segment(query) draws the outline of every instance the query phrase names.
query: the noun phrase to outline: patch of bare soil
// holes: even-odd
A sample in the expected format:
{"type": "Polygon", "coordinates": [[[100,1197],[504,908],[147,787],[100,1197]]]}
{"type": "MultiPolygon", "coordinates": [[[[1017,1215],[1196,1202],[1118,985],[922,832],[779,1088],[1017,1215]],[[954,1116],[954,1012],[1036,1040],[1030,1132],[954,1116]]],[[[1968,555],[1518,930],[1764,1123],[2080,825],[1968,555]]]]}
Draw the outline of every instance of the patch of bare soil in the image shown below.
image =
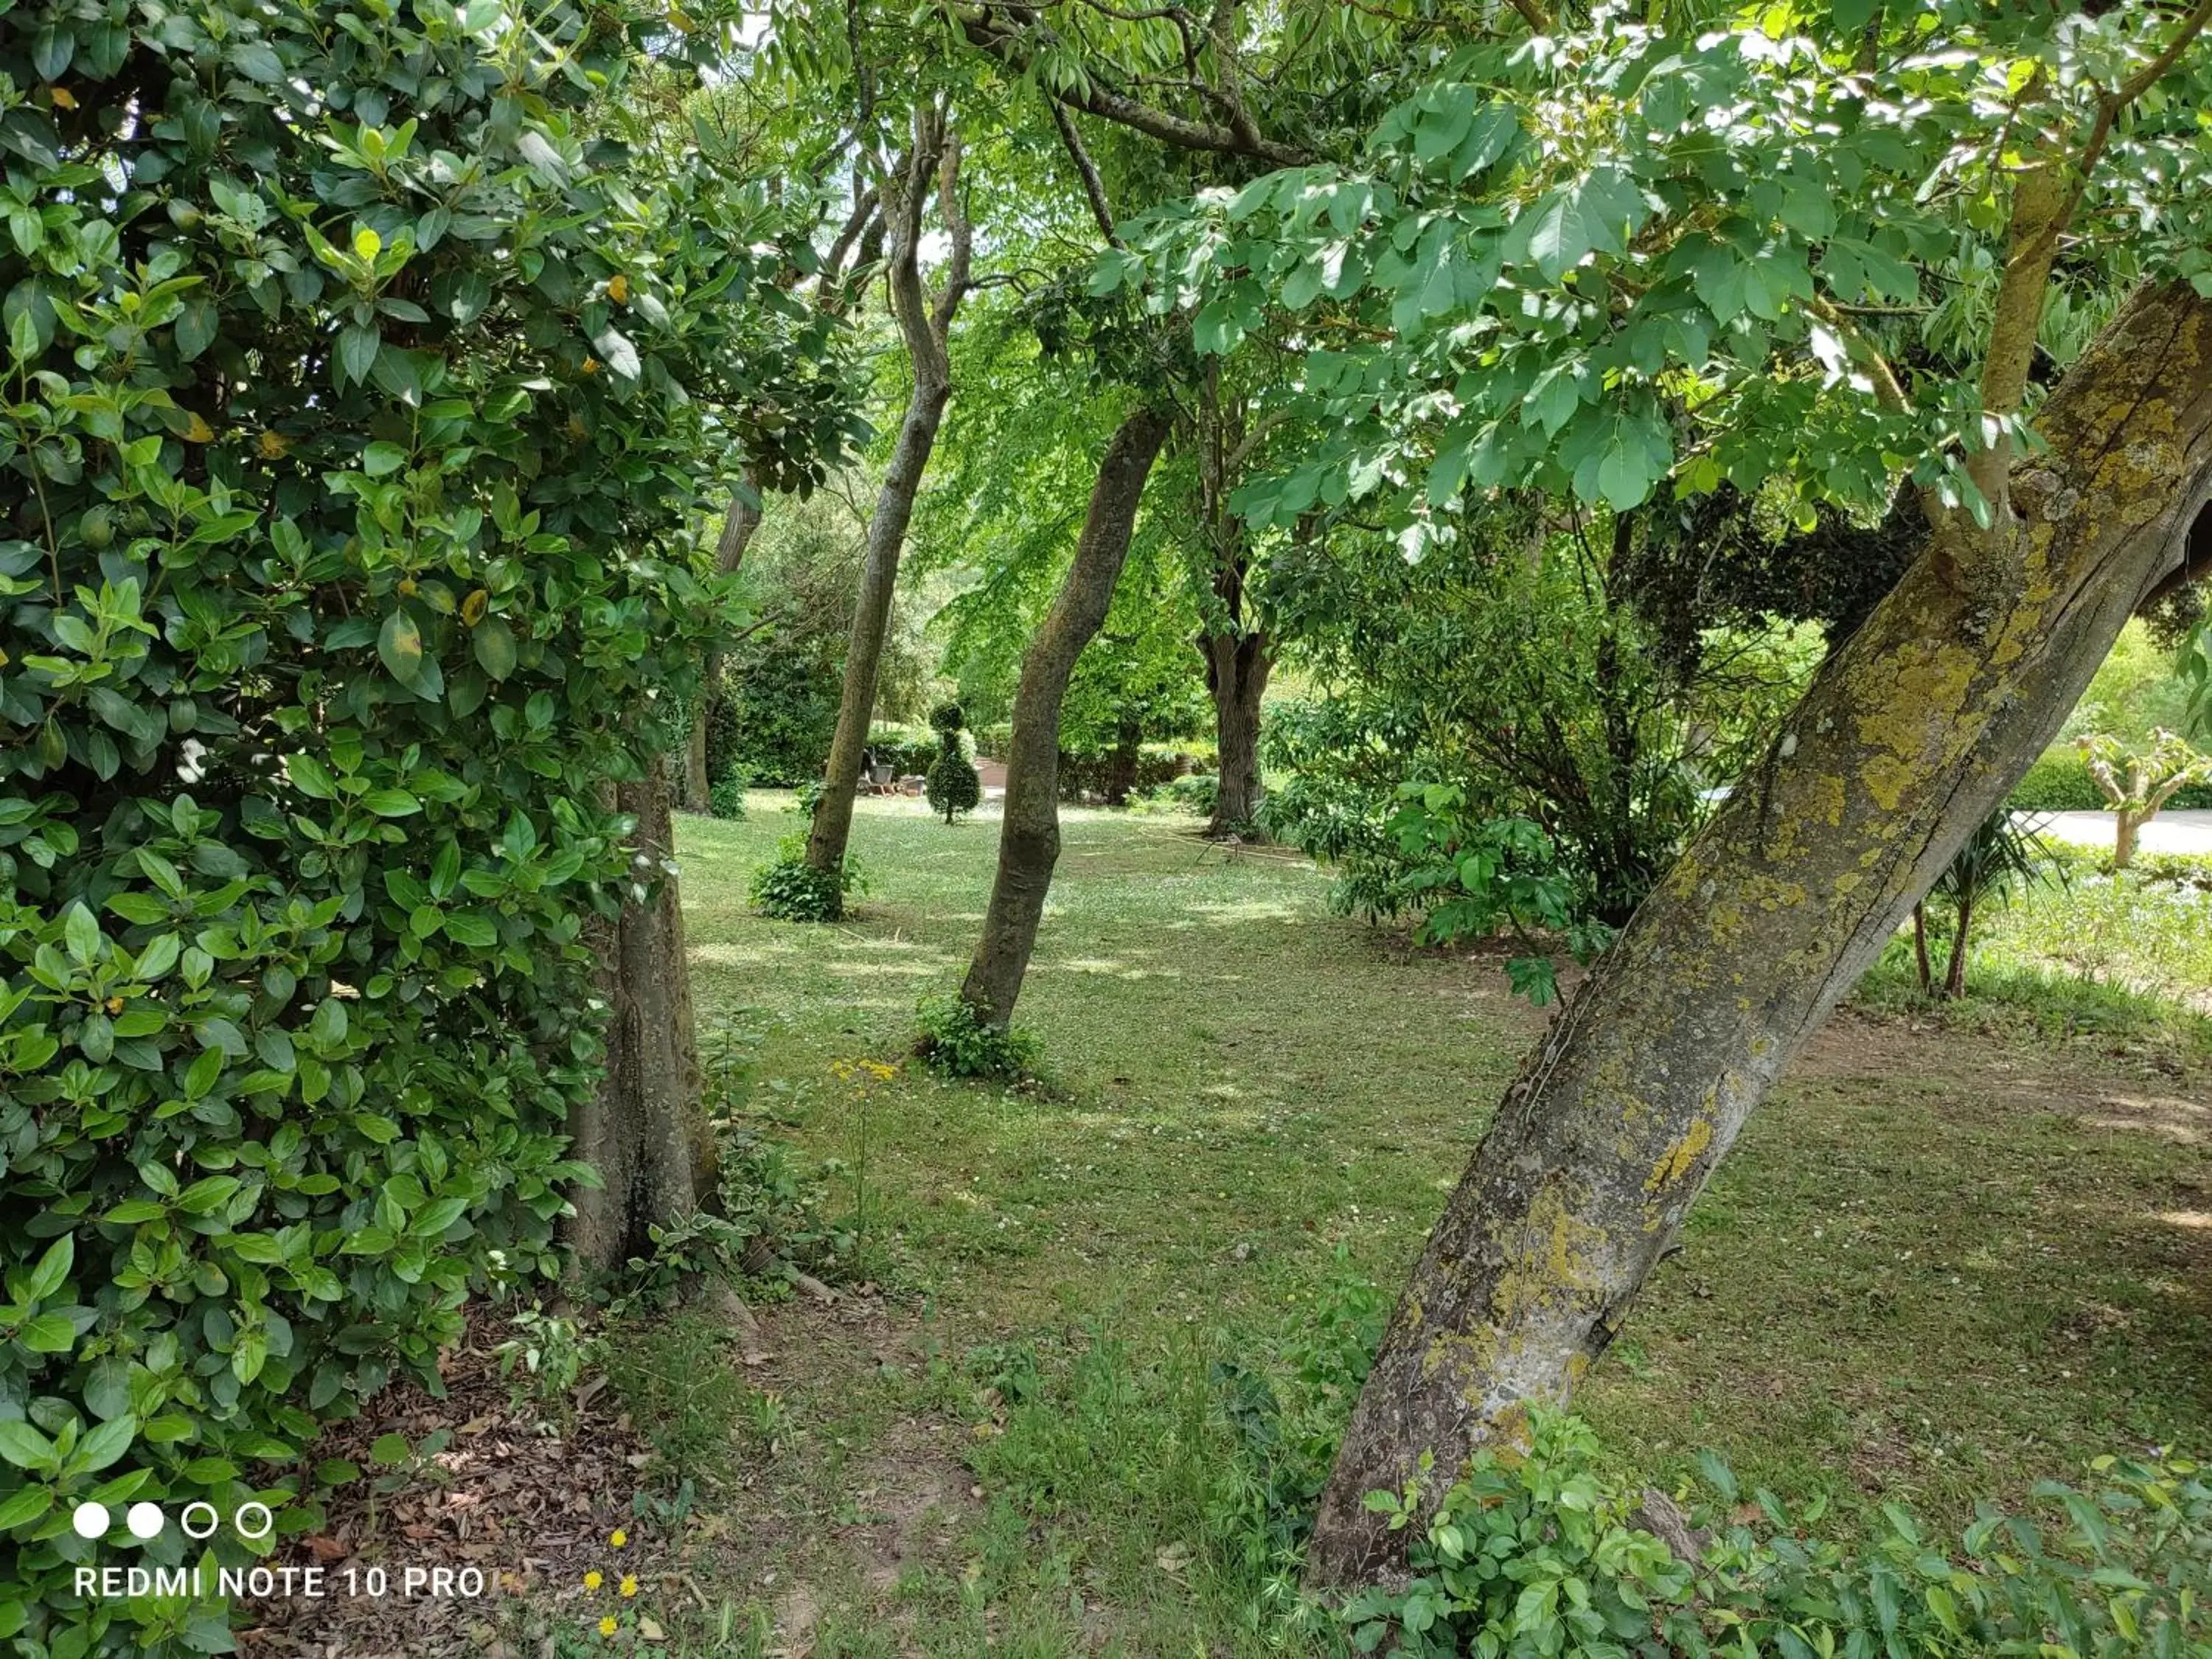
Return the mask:
{"type": "Polygon", "coordinates": [[[831,1440],[809,1425],[849,1407],[862,1393],[891,1382],[883,1397],[909,1401],[914,1392],[897,1383],[918,1376],[928,1362],[929,1343],[918,1318],[874,1297],[847,1295],[830,1304],[797,1302],[760,1312],[764,1358],[750,1380],[792,1401],[795,1437],[769,1462],[753,1466],[734,1491],[717,1494],[708,1563],[699,1563],[699,1576],[732,1595],[750,1595],[773,1614],[773,1646],[794,1659],[807,1652],[825,1611],[851,1611],[856,1599],[882,1607],[910,1571],[957,1574],[956,1547],[982,1508],[983,1494],[962,1460],[971,1428],[952,1414],[928,1408],[896,1410],[857,1443],[831,1440]]]}

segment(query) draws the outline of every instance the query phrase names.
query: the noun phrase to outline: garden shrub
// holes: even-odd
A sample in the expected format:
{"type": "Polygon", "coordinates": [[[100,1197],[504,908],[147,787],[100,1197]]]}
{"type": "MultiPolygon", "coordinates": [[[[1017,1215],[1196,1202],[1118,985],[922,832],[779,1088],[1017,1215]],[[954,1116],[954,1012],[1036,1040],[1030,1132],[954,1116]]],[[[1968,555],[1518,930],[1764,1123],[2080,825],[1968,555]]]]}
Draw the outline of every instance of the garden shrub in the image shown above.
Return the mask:
{"type": "MultiPolygon", "coordinates": [[[[2097,1459],[2094,1494],[2047,1481],[2036,1488],[2045,1516],[2003,1513],[1985,1504],[1954,1547],[1946,1547],[1901,1505],[1882,1504],[1879,1529],[1856,1547],[1807,1535],[1821,1504],[1792,1516],[1771,1492],[1754,1492],[1744,1505],[1729,1470],[1708,1454],[1699,1464],[1729,1515],[1690,1518],[1709,1532],[1700,1561],[1686,1562],[1636,1521],[1642,1496],[1605,1473],[1595,1436],[1577,1419],[1540,1412],[1526,1455],[1480,1453],[1409,1549],[1413,1578],[1401,1590],[1368,1589],[1344,1608],[1358,1650],[1437,1656],[1468,1653],[1613,1658],[1632,1654],[1762,1656],[2014,1654],[2170,1656],[2204,1654],[2212,1634],[2212,1487],[2196,1464],[2180,1458],[2097,1459]]],[[[1411,1514],[1401,1495],[1375,1492],[1367,1502],[1401,1525],[1411,1514]]]]}
{"type": "Polygon", "coordinates": [[[938,736],[938,750],[925,777],[925,794],[932,808],[941,814],[949,826],[957,815],[972,811],[983,799],[981,778],[963,747],[963,713],[958,702],[946,702],[931,712],[930,723],[938,736]]]}
{"type": "Polygon", "coordinates": [[[738,769],[761,787],[795,787],[820,777],[835,736],[842,675],[837,663],[794,647],[778,635],[768,634],[746,641],[725,659],[708,731],[709,775],[738,769]]]}
{"type": "Polygon", "coordinates": [[[709,811],[712,817],[725,820],[742,820],[745,815],[745,798],[749,781],[742,773],[731,772],[719,777],[709,786],[709,811]]]}
{"type": "MultiPolygon", "coordinates": [[[[1147,743],[1139,745],[1133,763],[1127,764],[1124,781],[1133,794],[1164,790],[1179,780],[1212,768],[1216,763],[1182,744],[1147,743]]],[[[1059,758],[1059,786],[1062,799],[1073,801],[1089,797],[1110,797],[1117,769],[1125,765],[1112,750],[1062,750],[1059,758]]]]}
{"type": "Polygon", "coordinates": [[[781,921],[817,922],[836,921],[843,915],[847,896],[867,890],[859,861],[848,854],[840,872],[833,874],[815,870],[806,860],[806,836],[793,834],[780,840],[777,858],[756,870],[749,883],[749,896],[755,908],[764,916],[781,921]]]}
{"type": "Polygon", "coordinates": [[[1018,1079],[1032,1067],[1042,1053],[1042,1043],[1034,1035],[1018,1026],[998,1030],[984,1023],[973,1007],[955,994],[924,998],[918,1008],[920,1031],[915,1052],[939,1074],[958,1079],[1018,1079]]]}
{"type": "Polygon", "coordinates": [[[880,722],[871,726],[866,747],[872,755],[892,766],[895,776],[924,775],[936,757],[939,747],[937,737],[926,727],[908,724],[880,722]]]}
{"type": "Polygon", "coordinates": [[[0,319],[13,404],[0,443],[9,507],[0,536],[0,1641],[42,1656],[125,1644],[227,1647],[220,1609],[187,1601],[83,1601],[70,1570],[96,1557],[174,1566],[188,1547],[177,1528],[107,1546],[74,1533],[79,1502],[269,1503],[286,1533],[318,1524],[285,1468],[398,1367],[429,1376],[472,1289],[550,1269],[567,1183],[563,1117],[592,1092],[601,1051],[582,931],[629,862],[604,790],[667,738],[640,714],[657,690],[679,708],[717,604],[693,575],[714,390],[743,362],[757,389],[763,319],[807,314],[777,288],[771,234],[702,162],[658,175],[593,123],[650,33],[664,68],[708,52],[726,18],[702,12],[691,46],[631,6],[318,3],[275,9],[221,0],[195,9],[36,0],[0,15],[9,237],[0,244],[0,319]]]}
{"type": "MultiPolygon", "coordinates": [[[[2069,741],[2045,750],[2029,769],[2008,799],[2014,811],[2033,812],[2106,811],[2111,805],[2090,774],[2087,757],[2069,741]]],[[[2166,810],[2212,810],[2212,784],[2196,784],[2182,787],[2166,804],[2166,810]]]]}

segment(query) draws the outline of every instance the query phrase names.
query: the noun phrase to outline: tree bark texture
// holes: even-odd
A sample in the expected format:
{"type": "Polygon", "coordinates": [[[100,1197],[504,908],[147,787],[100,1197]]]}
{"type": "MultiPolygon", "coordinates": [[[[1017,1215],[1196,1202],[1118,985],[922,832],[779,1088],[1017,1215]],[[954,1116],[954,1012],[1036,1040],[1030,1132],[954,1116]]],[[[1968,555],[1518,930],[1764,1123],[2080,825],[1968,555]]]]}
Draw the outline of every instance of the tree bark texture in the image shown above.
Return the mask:
{"type": "MultiPolygon", "coordinates": [[[[706,811],[710,806],[711,780],[708,767],[708,709],[715,693],[723,651],[718,647],[709,649],[702,666],[699,704],[687,738],[684,787],[679,805],[688,811],[706,811]]],[[[763,508],[757,471],[748,467],[743,488],[733,492],[717,545],[717,574],[728,577],[739,568],[749,544],[762,522],[763,508]]]]}
{"type": "Polygon", "coordinates": [[[1259,758],[1261,700],[1272,666],[1270,643],[1264,633],[1211,634],[1203,641],[1207,664],[1207,682],[1215,708],[1219,787],[1208,834],[1220,836],[1241,830],[1254,817],[1261,799],[1259,758]]]}
{"type": "Polygon", "coordinates": [[[1523,1066],[1432,1234],[1395,1310],[1323,1498],[1308,1559],[1314,1583],[1342,1587],[1387,1578],[1401,1569],[1406,1537],[1361,1507],[1364,1493],[1413,1480],[1424,1450],[1435,1455],[1429,1505],[1479,1447],[1521,1436],[1530,1402],[1562,1401],[1620,1328],[1638,1288],[1755,1104],[2062,724],[2132,611],[2181,556],[2190,523],[2212,489],[2212,303],[2177,285],[2138,292],[2068,374],[2037,417],[2048,452],[2014,463],[2007,515],[1972,561],[1923,552],[1857,632],[1823,666],[1766,754],[1655,890],[1523,1066]]]}
{"type": "Polygon", "coordinates": [[[1250,552],[1244,521],[1230,506],[1230,497],[1247,451],[1243,404],[1234,395],[1224,396],[1218,364],[1210,368],[1201,387],[1197,439],[1200,520],[1210,549],[1212,611],[1200,642],[1216,719],[1218,790],[1207,834],[1221,836],[1249,826],[1260,800],[1259,743],[1261,701],[1272,665],[1272,642],[1251,613],[1247,592],[1250,552]]]}
{"type": "Polygon", "coordinates": [[[968,286],[970,237],[968,221],[958,203],[958,143],[946,131],[941,113],[925,110],[917,114],[915,143],[896,187],[885,279],[914,374],[912,390],[871,522],[844,671],[839,717],[818,803],[813,815],[806,855],[809,866],[827,875],[842,869],[902,551],[921,484],[951,390],[948,343],[953,317],[968,286]],[[918,249],[933,178],[936,178],[951,244],[941,289],[933,304],[924,290],[918,264],[918,249]]]}
{"type": "Polygon", "coordinates": [[[1170,428],[1165,415],[1147,407],[1129,415],[1110,439],[1103,457],[1073,563],[1046,620],[1024,653],[1014,708],[997,868],[983,928],[960,994],[984,1024],[1001,1030],[1008,1027],[1031,955],[1060,843],[1058,815],[1060,726],[1064,696],[1077,659],[1106,619],[1128,548],[1143,489],[1170,428]]]}
{"type": "Polygon", "coordinates": [[[615,805],[636,820],[630,878],[620,916],[597,923],[591,940],[599,959],[598,988],[610,1011],[605,1077],[593,1103],[571,1121],[574,1156],[593,1166],[604,1186],[574,1190],[567,1237],[580,1267],[605,1272],[652,1249],[647,1227],[688,1218],[715,1194],[716,1150],[701,1110],[702,1074],[696,1047],[683,925],[675,872],[669,768],[658,758],[644,780],[615,787],[615,805]]]}

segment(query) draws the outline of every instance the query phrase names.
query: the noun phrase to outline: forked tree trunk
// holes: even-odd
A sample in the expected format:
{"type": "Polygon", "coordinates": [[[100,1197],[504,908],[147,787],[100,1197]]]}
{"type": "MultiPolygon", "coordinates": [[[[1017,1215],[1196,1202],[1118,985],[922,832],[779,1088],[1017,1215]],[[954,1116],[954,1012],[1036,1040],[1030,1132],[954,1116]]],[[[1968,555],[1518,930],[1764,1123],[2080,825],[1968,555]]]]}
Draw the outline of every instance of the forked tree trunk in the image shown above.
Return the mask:
{"type": "MultiPolygon", "coordinates": [[[[702,666],[699,706],[691,722],[685,750],[684,785],[679,805],[692,811],[708,811],[711,804],[711,781],[708,764],[708,712],[716,690],[723,653],[718,646],[708,651],[702,666]]],[[[718,574],[727,576],[738,570],[749,544],[763,519],[757,471],[747,468],[744,489],[733,492],[718,543],[716,562],[718,574]]]]}
{"type": "Polygon", "coordinates": [[[968,284],[970,230],[958,198],[958,147],[939,112],[917,112],[915,143],[897,183],[897,202],[887,210],[890,243],[886,278],[913,374],[912,392],[872,519],[845,665],[838,721],[809,836],[806,861],[815,871],[831,875],[843,867],[901,556],[919,489],[952,389],[948,349],[951,325],[968,284]],[[941,291],[933,304],[923,289],[919,270],[919,246],[932,180],[941,171],[938,184],[950,245],[941,291]]]}
{"type": "Polygon", "coordinates": [[[996,873],[983,927],[960,994],[985,1024],[1002,1030],[1009,1024],[1030,957],[1060,842],[1058,816],[1060,725],[1064,696],[1077,659],[1104,621],[1127,555],[1143,489],[1169,428],[1167,416],[1147,407],[1130,415],[1115,433],[1103,457],[1073,563],[1046,621],[1024,653],[1014,709],[996,873]]]}
{"type": "Polygon", "coordinates": [[[1561,1401],[1620,1328],[1641,1284],[1754,1105],[2056,732],[2139,601],[2177,561],[2196,510],[2212,489],[2212,302],[2178,285],[2137,294],[2067,375],[2035,421],[2049,450],[2013,468],[2011,519],[1949,582],[1929,550],[1819,673],[1768,752],[1667,874],[1524,1065],[1433,1232],[1395,1310],[1322,1502],[1308,1561],[1316,1584],[1349,1586],[1393,1576],[1407,1538],[1362,1506],[1364,1494],[1412,1481],[1425,1450],[1435,1457],[1428,1506],[1479,1446],[1521,1436],[1531,1401],[1561,1401]]]}
{"type": "Polygon", "coordinates": [[[1261,699],[1273,664],[1268,641],[1264,633],[1210,635],[1203,641],[1208,665],[1208,683],[1215,709],[1219,789],[1208,833],[1218,836],[1241,830],[1250,823],[1260,804],[1261,790],[1258,752],[1261,699]]]}
{"type": "Polygon", "coordinates": [[[1943,994],[1947,1000],[1960,1000],[1965,997],[1968,949],[1974,906],[1971,898],[1962,897],[1959,902],[1943,994]]]}
{"type": "Polygon", "coordinates": [[[577,1264],[588,1270],[610,1271],[652,1249],[647,1227],[688,1218],[714,1195],[716,1160],[714,1142],[704,1121],[673,846],[668,768],[658,758],[644,780],[616,787],[615,805],[636,819],[631,878],[619,918],[595,922],[589,933],[599,963],[598,990],[610,1009],[605,1078],[593,1102],[571,1120],[574,1157],[592,1165],[603,1184],[572,1193],[575,1212],[565,1230],[577,1264]]]}

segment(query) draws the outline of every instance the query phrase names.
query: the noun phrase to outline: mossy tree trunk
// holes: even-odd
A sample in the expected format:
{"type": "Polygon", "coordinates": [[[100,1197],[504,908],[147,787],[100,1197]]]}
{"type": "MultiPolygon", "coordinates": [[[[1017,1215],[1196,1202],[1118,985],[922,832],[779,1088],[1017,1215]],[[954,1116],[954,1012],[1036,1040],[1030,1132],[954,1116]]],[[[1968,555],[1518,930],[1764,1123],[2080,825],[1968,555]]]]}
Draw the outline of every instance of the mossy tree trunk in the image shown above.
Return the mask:
{"type": "Polygon", "coordinates": [[[594,1167],[603,1186],[575,1189],[567,1236],[578,1266],[590,1271],[613,1271],[631,1257],[651,1253],[647,1227],[690,1218],[715,1194],[717,1154],[704,1118],[674,851],[669,769],[658,759],[642,780],[614,787],[615,807],[635,820],[631,878],[619,917],[600,921],[592,930],[599,994],[609,1007],[605,1077],[592,1106],[571,1121],[574,1156],[594,1167]]]}
{"type": "Polygon", "coordinates": [[[842,869],[901,556],[919,490],[951,391],[949,338],[956,312],[969,285],[970,230],[960,198],[958,142],[948,131],[941,109],[917,112],[914,143],[888,196],[886,283],[912,369],[913,386],[869,528],[844,671],[838,721],[810,833],[806,857],[809,866],[827,875],[842,869]],[[933,183],[936,185],[949,245],[939,292],[933,301],[925,290],[919,270],[919,248],[933,183]]]}
{"type": "Polygon", "coordinates": [[[1168,417],[1148,406],[1130,415],[1114,433],[1103,456],[1073,561],[1049,614],[1024,655],[1014,710],[997,867],[983,927],[960,994],[984,1024],[1002,1030],[1009,1024],[1033,949],[1060,847],[1058,782],[1060,714],[1068,681],[1081,653],[1104,622],[1127,552],[1144,486],[1169,429],[1168,417]]]}
{"type": "Polygon", "coordinates": [[[2035,421],[2049,449],[1988,479],[1996,527],[1977,534],[1946,519],[1899,585],[1818,674],[1765,756],[1660,883],[1526,1062],[1435,1229],[1395,1312],[1322,1500],[1308,1559],[1315,1583],[1350,1586],[1401,1571],[1406,1538],[1362,1506],[1365,1492],[1405,1486],[1426,1451],[1436,1459],[1430,1504],[1478,1447],[1521,1434],[1530,1401],[1561,1401],[1620,1328],[1640,1285],[1755,1104],[2057,731],[2132,611],[2178,561],[2196,511],[2212,490],[2212,302],[2178,285],[2138,293],[2066,376],[2035,421]]]}

